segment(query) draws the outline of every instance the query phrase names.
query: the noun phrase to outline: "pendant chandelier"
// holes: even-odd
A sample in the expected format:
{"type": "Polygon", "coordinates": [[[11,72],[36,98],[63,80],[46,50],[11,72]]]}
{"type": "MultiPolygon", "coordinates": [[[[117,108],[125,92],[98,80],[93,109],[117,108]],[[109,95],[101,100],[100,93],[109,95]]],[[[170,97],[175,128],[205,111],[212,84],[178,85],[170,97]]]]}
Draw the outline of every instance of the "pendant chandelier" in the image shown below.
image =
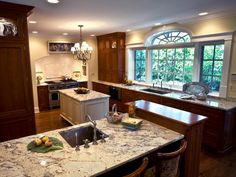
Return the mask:
{"type": "Polygon", "coordinates": [[[91,55],[93,48],[87,44],[87,42],[82,40],[82,29],[83,25],[78,25],[78,26],[80,29],[80,39],[78,43],[75,43],[75,44],[71,49],[72,54],[77,58],[75,59],[82,60],[84,65],[87,63],[85,62],[91,58],[91,55]]]}

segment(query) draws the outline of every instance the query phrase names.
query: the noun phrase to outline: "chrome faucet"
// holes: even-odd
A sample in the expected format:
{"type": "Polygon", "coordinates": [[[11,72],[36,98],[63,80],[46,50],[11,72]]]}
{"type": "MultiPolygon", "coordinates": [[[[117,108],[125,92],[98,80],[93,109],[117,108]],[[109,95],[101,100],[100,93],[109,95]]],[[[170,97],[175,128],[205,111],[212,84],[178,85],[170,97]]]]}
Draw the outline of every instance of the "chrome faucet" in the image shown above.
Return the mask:
{"type": "Polygon", "coordinates": [[[160,80],[161,86],[161,90],[162,88],[162,80],[160,80]]]}
{"type": "Polygon", "coordinates": [[[86,118],[93,124],[94,132],[93,141],[93,145],[97,145],[98,144],[97,141],[97,130],[96,126],[97,124],[95,120],[92,120],[90,116],[88,115],[86,115],[86,118]]]}

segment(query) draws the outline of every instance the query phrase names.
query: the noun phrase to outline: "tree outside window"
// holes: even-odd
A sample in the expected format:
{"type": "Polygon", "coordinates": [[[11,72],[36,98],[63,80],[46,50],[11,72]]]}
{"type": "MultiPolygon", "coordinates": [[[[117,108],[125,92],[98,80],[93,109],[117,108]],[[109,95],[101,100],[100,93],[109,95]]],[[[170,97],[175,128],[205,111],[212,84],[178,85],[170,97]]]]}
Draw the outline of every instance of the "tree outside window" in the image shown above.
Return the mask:
{"type": "Polygon", "coordinates": [[[135,50],[134,52],[135,68],[135,75],[134,79],[138,81],[145,81],[146,75],[146,50],[135,50]]]}
{"type": "Polygon", "coordinates": [[[193,73],[194,57],[194,48],[173,48],[169,49],[156,49],[152,50],[152,81],[156,82],[159,80],[161,80],[171,85],[174,85],[181,86],[185,83],[193,81],[192,80],[193,73]]]}
{"type": "Polygon", "coordinates": [[[207,44],[203,46],[203,52],[201,70],[201,82],[202,82],[209,86],[209,88],[213,91],[219,91],[222,73],[223,64],[224,54],[224,44],[207,44]]]}

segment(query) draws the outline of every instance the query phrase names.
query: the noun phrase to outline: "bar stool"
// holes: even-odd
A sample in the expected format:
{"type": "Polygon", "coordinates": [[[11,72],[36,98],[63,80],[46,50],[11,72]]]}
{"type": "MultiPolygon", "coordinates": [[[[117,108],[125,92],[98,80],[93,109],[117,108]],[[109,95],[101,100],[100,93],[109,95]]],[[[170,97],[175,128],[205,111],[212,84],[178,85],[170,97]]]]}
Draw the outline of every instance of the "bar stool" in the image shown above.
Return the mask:
{"type": "Polygon", "coordinates": [[[172,152],[164,153],[157,153],[157,159],[158,163],[156,166],[156,177],[179,177],[179,161],[181,154],[183,154],[185,152],[187,145],[187,141],[183,140],[180,145],[180,148],[177,150],[172,152]]]}
{"type": "Polygon", "coordinates": [[[122,177],[141,177],[141,176],[145,170],[148,164],[148,158],[146,157],[142,159],[144,160],[143,161],[140,167],[133,172],[128,175],[122,177]]]}
{"type": "Polygon", "coordinates": [[[187,144],[187,143],[184,139],[181,143],[180,148],[179,146],[178,150],[166,153],[157,153],[156,163],[157,163],[156,165],[152,167],[147,169],[144,174],[144,177],[178,177],[179,175],[179,171],[178,167],[179,165],[179,161],[181,154],[185,151],[187,144]]]}

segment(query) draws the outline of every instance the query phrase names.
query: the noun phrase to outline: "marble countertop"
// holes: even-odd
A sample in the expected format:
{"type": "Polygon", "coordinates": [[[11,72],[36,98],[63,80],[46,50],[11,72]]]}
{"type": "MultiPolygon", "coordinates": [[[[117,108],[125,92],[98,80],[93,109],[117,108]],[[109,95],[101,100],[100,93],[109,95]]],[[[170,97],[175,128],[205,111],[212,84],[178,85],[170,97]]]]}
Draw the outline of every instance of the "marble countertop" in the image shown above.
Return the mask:
{"type": "Polygon", "coordinates": [[[105,98],[109,98],[111,96],[106,94],[105,94],[91,90],[90,89],[89,93],[85,94],[77,94],[74,90],[74,88],[70,88],[72,89],[67,89],[59,90],[60,93],[70,97],[76,100],[81,102],[86,101],[92,100],[105,98]]]}
{"type": "MultiPolygon", "coordinates": [[[[41,83],[36,85],[39,86],[43,86],[50,85],[48,83],[44,82],[39,82],[41,83]]],[[[80,80],[74,79],[75,81],[80,82],[89,82],[85,79],[81,79],[83,80],[79,79],[80,80]]]]}
{"type": "Polygon", "coordinates": [[[236,108],[236,102],[232,101],[229,101],[225,99],[220,98],[206,97],[208,98],[204,101],[199,100],[195,99],[188,100],[186,99],[181,99],[180,97],[185,94],[185,93],[177,91],[171,91],[171,93],[164,94],[160,94],[143,91],[142,89],[146,88],[149,86],[144,86],[138,85],[136,84],[131,86],[127,86],[124,84],[119,84],[107,82],[101,81],[92,81],[99,83],[112,86],[126,89],[131,90],[137,91],[149,94],[157,95],[160,96],[174,99],[179,100],[185,102],[191,102],[191,103],[203,105],[211,107],[225,110],[229,110],[235,108],[236,108]]]}
{"type": "Polygon", "coordinates": [[[98,141],[98,145],[92,145],[87,149],[82,146],[80,147],[80,151],[76,151],[68,145],[66,141],[62,138],[58,132],[64,130],[81,126],[84,126],[90,123],[82,124],[67,128],[44,133],[44,135],[56,137],[62,141],[64,145],[64,149],[46,153],[38,153],[27,151],[26,145],[40,135],[34,135],[0,143],[0,177],[19,177],[23,176],[42,177],[56,176],[59,177],[75,177],[82,176],[80,177],[96,176],[142,156],[159,148],[183,138],[183,135],[163,127],[144,120],[140,129],[136,131],[131,131],[122,127],[120,124],[108,124],[105,118],[97,121],[97,127],[109,136],[104,144],[98,141]]]}

